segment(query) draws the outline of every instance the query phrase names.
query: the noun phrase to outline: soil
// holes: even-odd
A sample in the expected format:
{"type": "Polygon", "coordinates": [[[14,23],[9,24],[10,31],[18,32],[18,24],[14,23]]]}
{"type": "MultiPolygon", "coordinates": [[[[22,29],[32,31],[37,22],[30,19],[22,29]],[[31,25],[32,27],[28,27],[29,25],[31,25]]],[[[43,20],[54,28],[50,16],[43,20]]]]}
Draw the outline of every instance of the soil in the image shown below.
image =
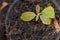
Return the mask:
{"type": "MultiPolygon", "coordinates": [[[[51,0],[20,0],[16,2],[14,5],[13,2],[17,0],[0,0],[0,7],[2,5],[2,2],[4,2],[4,1],[7,2],[9,5],[2,10],[0,11],[0,40],[57,40],[57,37],[58,37],[59,33],[57,33],[55,32],[55,29],[53,25],[53,21],[54,19],[52,20],[52,23],[50,25],[47,26],[47,25],[45,25],[41,22],[41,20],[39,20],[37,22],[34,19],[29,22],[24,22],[20,19],[20,16],[21,16],[22,12],[25,12],[25,11],[32,11],[36,13],[36,11],[35,8],[37,4],[39,4],[41,8],[41,11],[46,7],[47,7],[47,6],[52,5],[54,8],[55,9],[56,18],[60,24],[60,13],[55,4],[51,2],[51,0]],[[10,6],[13,5],[13,7],[10,6]],[[10,10],[10,12],[8,12],[10,10]],[[8,18],[6,19],[6,18],[8,18]],[[11,7],[11,8],[10,7],[11,7]],[[10,9],[9,8],[10,8],[10,9]],[[11,10],[10,9],[11,9],[11,10]],[[9,15],[8,15],[9,14],[9,15]]],[[[60,5],[59,1],[60,2],[60,0],[56,0],[56,2],[58,3],[58,5],[60,5]]],[[[60,40],[60,38],[58,40],[60,40]]]]}

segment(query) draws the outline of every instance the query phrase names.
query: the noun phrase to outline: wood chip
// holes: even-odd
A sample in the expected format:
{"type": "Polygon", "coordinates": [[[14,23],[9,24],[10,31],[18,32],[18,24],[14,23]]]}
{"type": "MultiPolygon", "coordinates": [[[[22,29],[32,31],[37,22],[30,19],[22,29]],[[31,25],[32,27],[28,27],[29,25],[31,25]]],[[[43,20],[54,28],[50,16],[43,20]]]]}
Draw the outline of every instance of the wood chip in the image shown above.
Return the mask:
{"type": "Polygon", "coordinates": [[[56,30],[56,32],[60,32],[60,25],[58,23],[57,19],[54,19],[54,26],[56,30]]]}
{"type": "Polygon", "coordinates": [[[1,8],[0,6],[0,10],[1,10],[7,6],[9,4],[7,2],[3,2],[1,8]]]}

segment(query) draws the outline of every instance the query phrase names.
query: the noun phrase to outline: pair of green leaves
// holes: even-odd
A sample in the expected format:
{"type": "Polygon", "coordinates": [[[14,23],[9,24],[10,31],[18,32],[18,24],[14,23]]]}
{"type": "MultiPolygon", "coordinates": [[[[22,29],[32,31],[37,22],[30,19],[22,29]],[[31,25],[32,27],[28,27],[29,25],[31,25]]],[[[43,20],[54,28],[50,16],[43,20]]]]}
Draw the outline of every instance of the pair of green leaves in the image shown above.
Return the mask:
{"type": "Polygon", "coordinates": [[[55,15],[54,8],[51,6],[46,7],[41,13],[40,10],[40,6],[38,5],[36,5],[36,11],[37,15],[33,12],[26,12],[22,13],[21,17],[20,18],[24,21],[30,21],[36,17],[36,22],[39,18],[39,16],[43,24],[49,25],[51,22],[51,18],[55,18],[55,15]],[[40,14],[41,14],[41,15],[40,16],[40,14]]]}

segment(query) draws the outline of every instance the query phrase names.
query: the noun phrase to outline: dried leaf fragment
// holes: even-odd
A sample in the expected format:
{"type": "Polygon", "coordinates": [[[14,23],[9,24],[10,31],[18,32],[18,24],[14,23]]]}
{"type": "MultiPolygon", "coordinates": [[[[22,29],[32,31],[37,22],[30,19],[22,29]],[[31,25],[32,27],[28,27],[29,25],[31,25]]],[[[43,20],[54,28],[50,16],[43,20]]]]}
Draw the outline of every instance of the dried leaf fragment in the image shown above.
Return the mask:
{"type": "Polygon", "coordinates": [[[7,6],[9,4],[7,2],[3,2],[1,8],[0,6],[0,10],[1,10],[7,6]]]}
{"type": "Polygon", "coordinates": [[[54,26],[56,30],[56,32],[59,32],[60,30],[60,25],[58,23],[57,19],[54,19],[54,26]]]}

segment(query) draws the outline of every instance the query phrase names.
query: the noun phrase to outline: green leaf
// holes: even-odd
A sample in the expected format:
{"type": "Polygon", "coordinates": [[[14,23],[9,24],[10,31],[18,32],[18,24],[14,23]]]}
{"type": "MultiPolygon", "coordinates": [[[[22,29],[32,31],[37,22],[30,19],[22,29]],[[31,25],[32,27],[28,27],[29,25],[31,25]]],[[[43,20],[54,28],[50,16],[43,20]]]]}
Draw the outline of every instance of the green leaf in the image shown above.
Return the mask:
{"type": "Polygon", "coordinates": [[[36,8],[36,13],[39,13],[40,11],[40,7],[37,3],[36,8]]]}
{"type": "Polygon", "coordinates": [[[40,15],[40,18],[43,24],[49,25],[51,22],[51,18],[55,18],[55,14],[54,9],[52,6],[50,6],[46,8],[40,13],[43,15],[40,15]]]}
{"type": "Polygon", "coordinates": [[[40,18],[43,24],[50,25],[51,21],[48,17],[44,15],[40,15],[40,18]]]}
{"type": "Polygon", "coordinates": [[[22,14],[20,18],[22,19],[20,20],[26,21],[30,21],[37,15],[33,12],[26,12],[22,13],[22,14]]]}
{"type": "Polygon", "coordinates": [[[54,9],[52,6],[49,6],[45,8],[41,13],[42,14],[46,14],[47,17],[51,18],[55,18],[55,14],[54,9]]]}

